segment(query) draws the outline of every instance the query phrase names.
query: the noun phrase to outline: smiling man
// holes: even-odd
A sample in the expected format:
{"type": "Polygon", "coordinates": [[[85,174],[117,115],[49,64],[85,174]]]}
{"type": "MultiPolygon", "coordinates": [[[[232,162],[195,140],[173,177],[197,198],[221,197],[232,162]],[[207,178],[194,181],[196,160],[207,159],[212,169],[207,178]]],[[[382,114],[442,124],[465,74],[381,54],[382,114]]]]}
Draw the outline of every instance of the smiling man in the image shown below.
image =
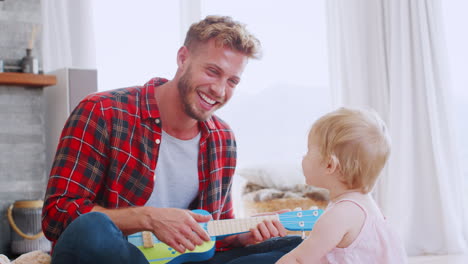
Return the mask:
{"type": "MultiPolygon", "coordinates": [[[[146,258],[137,247],[127,241],[127,236],[144,231],[149,231],[168,246],[169,251],[183,253],[211,239],[200,224],[207,221],[234,218],[231,194],[231,186],[236,164],[236,142],[230,127],[213,113],[229,101],[249,59],[257,57],[260,47],[259,41],[246,30],[244,26],[228,17],[210,16],[190,27],[184,44],[177,53],[177,71],[173,79],[154,78],[142,86],[125,88],[92,94],[83,99],[67,120],[62,133],[46,191],[42,223],[44,234],[55,243],[51,263],[149,263],[146,258]],[[193,209],[203,209],[210,214],[205,215],[192,212],[193,209]]],[[[276,220],[269,220],[260,223],[249,232],[226,237],[216,243],[217,253],[204,263],[272,263],[300,243],[300,237],[287,237],[284,227],[276,220]]]]}

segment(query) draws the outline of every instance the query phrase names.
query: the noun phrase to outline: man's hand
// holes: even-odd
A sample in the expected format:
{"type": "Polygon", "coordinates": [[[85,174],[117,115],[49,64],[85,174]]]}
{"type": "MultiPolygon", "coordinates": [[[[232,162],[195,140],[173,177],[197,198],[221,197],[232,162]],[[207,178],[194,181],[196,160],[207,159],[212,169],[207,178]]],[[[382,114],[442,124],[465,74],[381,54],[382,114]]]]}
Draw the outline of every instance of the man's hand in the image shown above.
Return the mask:
{"type": "Polygon", "coordinates": [[[147,231],[151,231],[160,240],[181,253],[185,252],[186,249],[193,250],[196,245],[200,245],[205,241],[211,241],[207,232],[197,223],[210,221],[212,219],[211,215],[205,215],[197,214],[187,210],[172,208],[138,207],[132,207],[116,209],[106,209],[97,205],[91,210],[107,214],[117,227],[126,235],[132,234],[136,232],[147,231]]]}
{"type": "MultiPolygon", "coordinates": [[[[248,233],[239,234],[237,238],[238,242],[241,246],[246,246],[252,244],[258,243],[274,237],[279,237],[277,236],[283,237],[287,235],[287,232],[283,225],[277,220],[266,220],[259,224],[258,224],[256,228],[252,228],[248,233]]],[[[288,209],[284,209],[279,211],[254,215],[253,217],[259,216],[279,214],[292,211],[288,209]]]]}
{"type": "Polygon", "coordinates": [[[204,241],[210,241],[210,238],[206,231],[197,223],[202,222],[206,222],[212,219],[211,215],[202,215],[191,212],[192,211],[173,208],[159,208],[147,207],[147,212],[150,220],[149,224],[151,228],[147,231],[152,231],[158,239],[165,243],[176,250],[181,253],[185,252],[186,249],[190,250],[194,250],[196,245],[202,245],[204,241]]]}

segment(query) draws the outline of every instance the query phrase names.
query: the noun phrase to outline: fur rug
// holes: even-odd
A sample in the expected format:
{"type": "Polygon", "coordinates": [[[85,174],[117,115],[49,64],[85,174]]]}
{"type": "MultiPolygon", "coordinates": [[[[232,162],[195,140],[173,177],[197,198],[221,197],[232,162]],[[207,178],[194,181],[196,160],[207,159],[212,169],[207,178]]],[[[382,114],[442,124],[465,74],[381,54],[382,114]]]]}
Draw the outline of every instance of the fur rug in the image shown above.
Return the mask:
{"type": "MultiPolygon", "coordinates": [[[[293,188],[278,189],[272,188],[268,188],[248,182],[243,189],[243,196],[242,198],[244,214],[248,217],[261,213],[278,211],[283,209],[298,210],[305,210],[315,208],[325,209],[328,204],[328,192],[327,190],[310,186],[304,184],[298,185],[293,188]]],[[[296,235],[307,236],[310,232],[287,231],[289,235],[296,235]]]]}
{"type": "Polygon", "coordinates": [[[323,209],[328,205],[328,192],[327,190],[303,184],[295,186],[294,188],[280,190],[272,188],[268,188],[248,182],[244,187],[242,199],[245,216],[251,216],[260,213],[277,211],[283,209],[289,209],[293,210],[297,209],[306,210],[315,207],[323,209]]]}
{"type": "Polygon", "coordinates": [[[20,256],[13,261],[10,261],[5,255],[1,254],[0,255],[0,264],[50,264],[51,260],[51,259],[50,255],[41,251],[33,251],[24,254],[20,256]]]}
{"type": "Polygon", "coordinates": [[[294,199],[307,198],[319,202],[328,202],[328,192],[327,190],[303,184],[297,185],[294,188],[286,189],[265,188],[265,187],[248,182],[245,186],[243,192],[243,198],[245,201],[256,202],[264,202],[276,199],[294,199]]]}

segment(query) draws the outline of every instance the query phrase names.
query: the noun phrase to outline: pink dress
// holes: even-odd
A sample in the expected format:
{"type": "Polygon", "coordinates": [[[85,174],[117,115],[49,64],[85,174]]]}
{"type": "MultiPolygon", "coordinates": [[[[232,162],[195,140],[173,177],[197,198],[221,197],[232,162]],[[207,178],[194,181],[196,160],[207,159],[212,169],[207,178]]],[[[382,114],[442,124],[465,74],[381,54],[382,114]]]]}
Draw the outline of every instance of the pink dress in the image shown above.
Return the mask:
{"type": "Polygon", "coordinates": [[[321,263],[326,264],[403,264],[407,263],[407,257],[403,245],[394,229],[392,229],[382,214],[371,213],[379,210],[373,210],[369,211],[355,200],[348,199],[344,199],[329,205],[328,209],[340,202],[348,201],[353,203],[360,207],[366,215],[364,224],[359,234],[353,242],[346,248],[335,248],[322,259],[321,263]]]}

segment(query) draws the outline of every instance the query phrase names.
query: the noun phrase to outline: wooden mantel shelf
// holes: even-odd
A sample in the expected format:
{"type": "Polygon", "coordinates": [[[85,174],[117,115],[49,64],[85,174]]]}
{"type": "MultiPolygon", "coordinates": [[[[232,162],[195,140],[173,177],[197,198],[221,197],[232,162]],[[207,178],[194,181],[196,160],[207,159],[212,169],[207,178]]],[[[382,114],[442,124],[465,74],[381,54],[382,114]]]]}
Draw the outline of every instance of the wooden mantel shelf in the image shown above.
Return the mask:
{"type": "Polygon", "coordinates": [[[8,72],[0,73],[0,86],[5,85],[17,86],[34,87],[42,87],[55,85],[57,81],[56,76],[52,75],[36,74],[26,73],[8,72]]]}

